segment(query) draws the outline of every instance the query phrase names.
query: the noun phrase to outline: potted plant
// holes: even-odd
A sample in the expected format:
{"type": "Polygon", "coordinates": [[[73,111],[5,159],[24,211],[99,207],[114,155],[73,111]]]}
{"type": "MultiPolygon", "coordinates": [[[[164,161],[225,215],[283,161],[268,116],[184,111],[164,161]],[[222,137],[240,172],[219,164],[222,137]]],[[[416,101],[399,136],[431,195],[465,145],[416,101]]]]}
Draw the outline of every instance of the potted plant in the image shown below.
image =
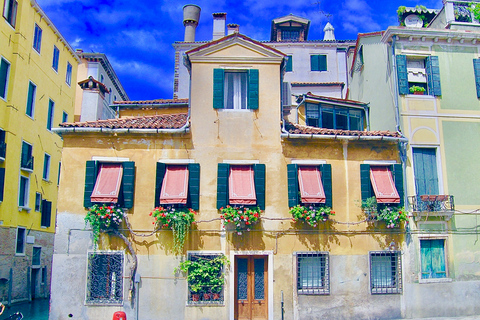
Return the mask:
{"type": "Polygon", "coordinates": [[[371,197],[362,202],[362,208],[367,217],[367,220],[372,221],[385,221],[387,228],[392,228],[400,226],[402,221],[408,222],[407,216],[404,207],[394,206],[384,204],[380,209],[375,197],[371,197]]]}
{"type": "Polygon", "coordinates": [[[367,220],[372,221],[376,219],[377,215],[377,202],[375,197],[370,197],[363,201],[362,202],[361,207],[365,214],[367,218],[367,220]]]}
{"type": "Polygon", "coordinates": [[[420,95],[424,95],[426,90],[424,87],[414,85],[410,87],[409,86],[409,91],[411,94],[420,95]]]}
{"type": "Polygon", "coordinates": [[[306,206],[298,205],[291,208],[289,213],[292,214],[294,222],[302,221],[308,224],[313,227],[317,227],[318,224],[322,222],[326,222],[329,218],[330,215],[335,215],[335,211],[333,211],[330,207],[320,206],[306,206]]]}
{"type": "Polygon", "coordinates": [[[220,294],[225,283],[224,272],[224,266],[228,266],[229,262],[225,255],[211,256],[205,256],[197,255],[180,263],[179,267],[175,268],[175,273],[181,271],[186,274],[192,301],[200,301],[200,297],[203,297],[202,301],[219,300],[220,298],[220,294]]]}
{"type": "Polygon", "coordinates": [[[252,226],[259,222],[260,216],[262,211],[259,207],[255,207],[233,206],[228,205],[225,207],[220,208],[221,213],[221,217],[226,227],[230,226],[234,226],[236,231],[238,235],[241,235],[244,230],[249,231],[252,226]]]}
{"type": "Polygon", "coordinates": [[[194,209],[183,207],[166,206],[166,207],[161,206],[154,209],[150,214],[150,216],[153,216],[155,220],[153,223],[159,228],[167,228],[173,230],[174,246],[174,253],[181,253],[183,250],[185,241],[190,227],[194,222],[194,217],[196,213],[194,209]]]}
{"type": "Polygon", "coordinates": [[[93,239],[94,249],[96,250],[98,243],[99,236],[100,232],[106,232],[113,229],[118,227],[122,222],[124,217],[124,211],[119,207],[106,204],[101,205],[95,204],[90,208],[84,220],[86,227],[87,223],[91,226],[93,234],[93,239]]]}

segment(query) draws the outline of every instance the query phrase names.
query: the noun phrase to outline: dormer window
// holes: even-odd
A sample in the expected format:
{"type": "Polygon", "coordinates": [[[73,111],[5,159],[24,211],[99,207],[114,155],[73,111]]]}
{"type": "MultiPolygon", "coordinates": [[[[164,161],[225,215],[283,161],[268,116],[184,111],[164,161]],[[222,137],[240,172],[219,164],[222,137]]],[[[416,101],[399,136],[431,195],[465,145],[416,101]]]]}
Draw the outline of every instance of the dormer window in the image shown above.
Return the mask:
{"type": "Polygon", "coordinates": [[[362,109],[350,108],[324,104],[306,103],[305,113],[306,115],[306,125],[321,128],[345,130],[350,130],[363,131],[364,127],[365,111],[362,109]]]}
{"type": "Polygon", "coordinates": [[[284,41],[299,41],[300,35],[300,30],[282,30],[281,33],[281,40],[284,41]]]}

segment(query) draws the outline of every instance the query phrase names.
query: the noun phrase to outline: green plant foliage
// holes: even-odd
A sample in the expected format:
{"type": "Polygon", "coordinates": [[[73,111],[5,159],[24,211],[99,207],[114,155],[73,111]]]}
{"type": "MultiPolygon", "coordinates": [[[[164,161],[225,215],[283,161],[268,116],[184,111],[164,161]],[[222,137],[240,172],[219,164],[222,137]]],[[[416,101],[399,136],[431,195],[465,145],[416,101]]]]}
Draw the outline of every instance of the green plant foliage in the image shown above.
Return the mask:
{"type": "Polygon", "coordinates": [[[409,89],[410,93],[419,92],[425,92],[426,90],[426,89],[420,86],[412,85],[414,86],[409,87],[409,89]]]}
{"type": "Polygon", "coordinates": [[[480,4],[478,3],[470,3],[469,10],[469,11],[473,13],[475,19],[478,23],[480,20],[480,4]]]}
{"type": "Polygon", "coordinates": [[[165,207],[161,206],[154,209],[150,214],[150,216],[154,216],[155,222],[152,223],[155,224],[160,228],[168,228],[173,231],[174,245],[174,253],[182,253],[184,246],[190,227],[194,222],[195,210],[188,208],[184,207],[180,208],[176,208],[172,206],[167,206],[165,207]]]}
{"type": "Polygon", "coordinates": [[[212,259],[210,257],[202,256],[195,256],[195,259],[189,259],[180,263],[179,267],[175,268],[174,273],[176,274],[180,271],[185,274],[189,285],[190,291],[194,293],[220,293],[222,290],[225,283],[224,271],[224,267],[228,266],[229,262],[225,255],[220,255],[212,259]]]}
{"type": "Polygon", "coordinates": [[[100,232],[104,232],[117,227],[122,223],[124,217],[124,213],[121,208],[105,204],[101,205],[96,204],[90,207],[85,219],[84,217],[86,227],[87,223],[91,226],[93,234],[94,251],[97,249],[99,236],[100,232]]]}
{"type": "Polygon", "coordinates": [[[404,207],[400,207],[385,205],[380,208],[377,202],[375,197],[371,197],[362,202],[362,208],[364,212],[369,220],[376,220],[385,221],[387,228],[399,227],[404,220],[408,223],[408,220],[405,209],[404,207]]]}
{"type": "Polygon", "coordinates": [[[317,227],[318,224],[322,222],[326,222],[329,218],[330,215],[335,215],[335,211],[328,207],[321,206],[317,207],[313,206],[305,207],[307,206],[298,205],[291,208],[289,213],[292,214],[294,222],[302,221],[308,224],[313,227],[317,227]]]}
{"type": "Polygon", "coordinates": [[[258,207],[254,207],[232,206],[228,205],[225,207],[220,208],[221,216],[220,216],[226,226],[230,224],[235,226],[237,234],[241,235],[243,230],[250,231],[251,226],[259,222],[260,217],[262,210],[258,207]]]}
{"type": "Polygon", "coordinates": [[[398,22],[401,23],[399,24],[403,26],[405,25],[403,19],[403,15],[406,10],[406,7],[404,6],[399,6],[397,10],[397,12],[398,22]]]}

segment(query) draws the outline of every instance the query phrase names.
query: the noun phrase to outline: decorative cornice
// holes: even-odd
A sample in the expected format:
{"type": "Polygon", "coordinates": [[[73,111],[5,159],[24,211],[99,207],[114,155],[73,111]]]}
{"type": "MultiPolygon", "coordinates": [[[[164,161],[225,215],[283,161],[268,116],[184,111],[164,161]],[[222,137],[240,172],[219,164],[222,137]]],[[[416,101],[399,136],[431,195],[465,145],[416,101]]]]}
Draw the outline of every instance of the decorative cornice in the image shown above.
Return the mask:
{"type": "Polygon", "coordinates": [[[470,44],[475,45],[480,39],[480,32],[475,32],[460,30],[448,30],[424,28],[391,27],[389,27],[383,35],[381,40],[383,43],[387,43],[391,42],[394,36],[396,41],[407,41],[411,42],[415,41],[436,43],[443,42],[451,44],[457,43],[464,45],[470,44]]]}

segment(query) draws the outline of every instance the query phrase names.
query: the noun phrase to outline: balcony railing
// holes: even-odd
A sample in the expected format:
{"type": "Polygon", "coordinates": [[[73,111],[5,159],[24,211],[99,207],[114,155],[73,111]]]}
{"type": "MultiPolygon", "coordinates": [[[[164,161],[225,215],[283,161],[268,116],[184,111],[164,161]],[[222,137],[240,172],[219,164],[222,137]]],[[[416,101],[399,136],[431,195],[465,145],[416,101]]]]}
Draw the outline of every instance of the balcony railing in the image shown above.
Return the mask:
{"type": "Polygon", "coordinates": [[[455,209],[454,202],[454,195],[421,195],[419,196],[412,196],[408,197],[410,205],[417,220],[421,217],[430,216],[443,216],[447,218],[447,220],[451,218],[455,209]]]}
{"type": "Polygon", "coordinates": [[[21,169],[26,170],[33,170],[34,161],[34,157],[32,156],[30,157],[22,157],[21,160],[21,169]]]}
{"type": "Polygon", "coordinates": [[[6,155],[6,143],[3,141],[1,141],[0,144],[0,160],[5,159],[6,155]]]}

